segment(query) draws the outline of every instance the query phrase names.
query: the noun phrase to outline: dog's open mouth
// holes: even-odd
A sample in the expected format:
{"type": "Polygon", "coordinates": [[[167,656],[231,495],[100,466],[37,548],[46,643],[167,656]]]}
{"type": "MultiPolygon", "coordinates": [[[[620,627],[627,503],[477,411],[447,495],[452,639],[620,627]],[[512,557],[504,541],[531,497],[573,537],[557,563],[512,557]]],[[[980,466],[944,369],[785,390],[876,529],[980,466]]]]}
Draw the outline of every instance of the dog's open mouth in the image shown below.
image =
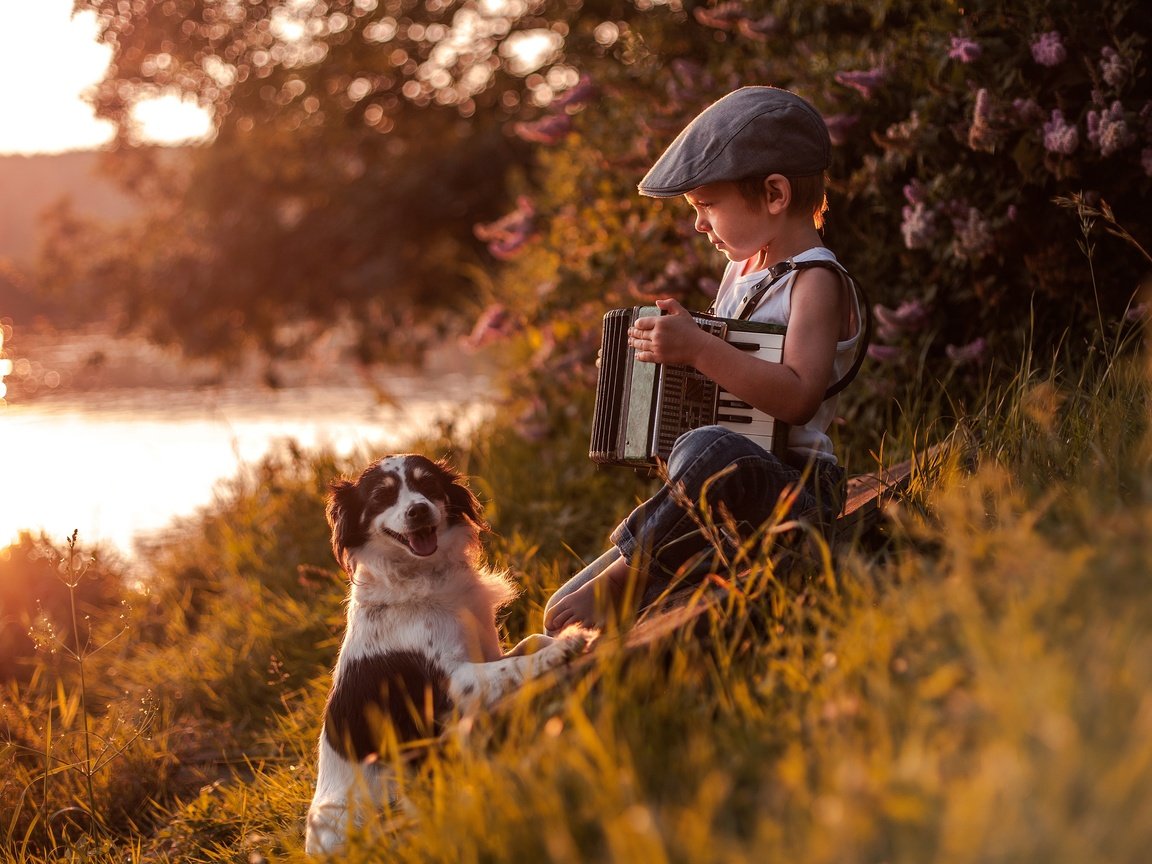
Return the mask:
{"type": "Polygon", "coordinates": [[[419,529],[402,534],[386,528],[383,529],[387,534],[403,544],[414,554],[420,557],[426,557],[436,552],[437,548],[437,531],[435,526],[419,529]]]}

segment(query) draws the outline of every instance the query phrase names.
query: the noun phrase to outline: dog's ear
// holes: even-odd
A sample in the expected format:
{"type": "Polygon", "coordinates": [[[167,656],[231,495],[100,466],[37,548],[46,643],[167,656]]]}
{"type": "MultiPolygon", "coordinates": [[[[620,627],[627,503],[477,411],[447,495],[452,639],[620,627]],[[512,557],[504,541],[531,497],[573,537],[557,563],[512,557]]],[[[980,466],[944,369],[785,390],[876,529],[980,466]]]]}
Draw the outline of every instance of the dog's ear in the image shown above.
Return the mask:
{"type": "Polygon", "coordinates": [[[347,480],[341,479],[330,482],[326,511],[326,517],[331,529],[331,545],[336,560],[345,571],[352,573],[347,557],[348,550],[362,545],[367,540],[362,523],[362,503],[360,494],[356,484],[347,480]]]}
{"type": "Polygon", "coordinates": [[[464,519],[470,522],[480,529],[485,530],[489,528],[482,515],[482,507],[478,499],[465,483],[464,478],[447,463],[442,461],[438,465],[445,475],[447,482],[446,494],[448,505],[449,518],[464,519]]]}

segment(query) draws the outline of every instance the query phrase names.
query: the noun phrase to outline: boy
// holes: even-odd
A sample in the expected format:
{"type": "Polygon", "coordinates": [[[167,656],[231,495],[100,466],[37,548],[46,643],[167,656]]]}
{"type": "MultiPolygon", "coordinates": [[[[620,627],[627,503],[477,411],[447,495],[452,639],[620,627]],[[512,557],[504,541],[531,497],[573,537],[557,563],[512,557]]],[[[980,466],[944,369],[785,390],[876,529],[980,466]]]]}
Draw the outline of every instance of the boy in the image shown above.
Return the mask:
{"type": "Polygon", "coordinates": [[[601,625],[606,611],[627,601],[651,603],[687,563],[697,562],[712,548],[691,509],[703,499],[712,512],[728,514],[746,537],[772,516],[782,493],[802,483],[788,514],[814,513],[829,522],[839,508],[843,478],[826,431],[836,411],[831,386],[853,373],[862,311],[833,253],[823,245],[820,234],[826,205],[823,175],[830,162],[830,139],[822,117],[808,102],[788,91],[770,87],[744,87],[713,103],[685,128],[639,184],[641,194],[664,199],[683,195],[695,212],[695,225],[728,259],[714,308],[715,314],[732,319],[754,304],[750,319],[788,325],[782,363],[769,362],[746,353],[697,327],[687,311],[673,298],[656,301],[666,315],[637,319],[628,336],[640,362],[692,365],[727,391],[790,426],[787,455],[783,460],[736,433],[715,425],[693,430],[679,437],[668,459],[666,484],[619,525],[610,538],[615,546],[563,585],[546,605],[544,623],[550,634],[572,624],[601,625]]]}

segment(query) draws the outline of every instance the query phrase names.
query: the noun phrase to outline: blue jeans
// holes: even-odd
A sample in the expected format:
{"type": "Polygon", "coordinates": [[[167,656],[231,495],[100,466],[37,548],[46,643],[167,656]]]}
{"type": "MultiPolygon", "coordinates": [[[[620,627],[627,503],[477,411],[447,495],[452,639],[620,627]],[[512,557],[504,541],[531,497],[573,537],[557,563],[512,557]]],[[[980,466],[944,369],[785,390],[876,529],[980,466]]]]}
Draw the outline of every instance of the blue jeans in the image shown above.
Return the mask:
{"type": "Polygon", "coordinates": [[[829,525],[842,506],[844,470],[827,460],[815,460],[810,467],[799,461],[784,461],[743,436],[719,426],[706,426],[685,433],[676,440],[667,464],[667,480],[652,497],[637,507],[611,534],[612,547],[566,582],[547,602],[546,612],[556,601],[599,575],[614,561],[623,557],[643,567],[649,579],[641,600],[641,607],[652,603],[675,579],[688,579],[705,574],[718,564],[717,556],[734,554],[739,544],[753,536],[775,513],[781,494],[802,481],[802,489],[780,520],[804,517],[823,526],[829,525]]]}

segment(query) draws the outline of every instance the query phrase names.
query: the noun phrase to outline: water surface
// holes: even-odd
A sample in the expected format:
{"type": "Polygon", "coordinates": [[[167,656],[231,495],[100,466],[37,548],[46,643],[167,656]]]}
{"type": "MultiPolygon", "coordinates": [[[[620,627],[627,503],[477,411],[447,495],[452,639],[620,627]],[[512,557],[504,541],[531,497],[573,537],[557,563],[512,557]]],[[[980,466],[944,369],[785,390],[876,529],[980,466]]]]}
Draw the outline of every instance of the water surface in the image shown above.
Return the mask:
{"type": "Polygon", "coordinates": [[[23,379],[9,378],[8,399],[0,405],[0,547],[11,542],[21,529],[44,532],[59,544],[76,529],[85,545],[102,540],[130,556],[135,538],[163,531],[173,520],[211,502],[217,483],[235,475],[242,464],[256,461],[286,438],[308,448],[325,446],[339,453],[381,454],[402,445],[439,422],[452,422],[463,433],[482,415],[487,379],[457,359],[433,361],[428,368],[365,372],[338,361],[282,370],[280,387],[271,389],[250,369],[221,376],[215,367],[182,363],[163,352],[138,342],[72,336],[22,342],[28,354],[17,353],[18,340],[10,340],[7,355],[24,358],[23,379]]]}

